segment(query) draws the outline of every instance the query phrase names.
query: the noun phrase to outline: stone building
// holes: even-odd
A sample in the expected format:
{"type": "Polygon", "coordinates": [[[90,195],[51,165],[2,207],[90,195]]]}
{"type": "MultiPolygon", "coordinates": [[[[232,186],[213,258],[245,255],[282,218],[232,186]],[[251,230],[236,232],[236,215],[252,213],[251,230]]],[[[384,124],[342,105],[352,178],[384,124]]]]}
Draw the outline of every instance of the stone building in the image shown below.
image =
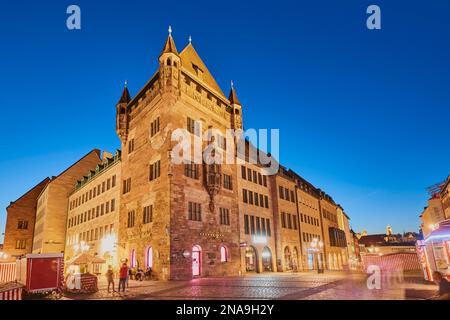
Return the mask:
{"type": "Polygon", "coordinates": [[[82,178],[87,173],[101,163],[100,150],[94,149],[79,160],[56,177],[52,177],[44,187],[37,199],[36,216],[34,231],[32,253],[52,253],[64,251],[68,205],[68,196],[73,190],[76,182],[82,178]]]}
{"type": "MultiPolygon", "coordinates": [[[[243,129],[242,107],[232,86],[227,99],[191,43],[179,53],[170,33],[159,57],[159,69],[132,99],[126,86],[116,107],[116,130],[122,145],[122,186],[119,217],[119,242],[124,249],[124,256],[132,267],[151,267],[159,279],[186,279],[197,276],[234,275],[249,272],[278,271],[293,271],[314,268],[314,262],[308,268],[308,259],[314,261],[314,256],[307,252],[314,245],[318,263],[327,267],[325,252],[330,255],[330,269],[342,268],[342,246],[346,246],[345,231],[339,229],[335,205],[331,198],[318,190],[294,173],[282,167],[276,175],[268,176],[263,173],[265,167],[257,161],[250,161],[247,154],[242,160],[243,164],[207,164],[205,160],[176,164],[171,157],[178,144],[170,138],[178,128],[183,128],[192,141],[198,140],[202,150],[211,141],[216,142],[214,151],[224,156],[227,152],[226,129],[243,129]],[[201,138],[212,127],[215,131],[212,140],[204,142],[201,138]],[[145,221],[146,212],[152,212],[152,221],[145,221]]],[[[196,147],[194,142],[183,154],[193,152],[196,147]]]]}
{"type": "Polygon", "coordinates": [[[85,176],[75,184],[75,188],[68,197],[68,212],[66,238],[65,253],[65,261],[69,261],[74,257],[82,253],[88,253],[106,260],[106,264],[100,265],[94,265],[94,273],[104,273],[106,265],[112,265],[117,269],[119,265],[120,246],[117,246],[117,233],[119,221],[120,193],[121,169],[121,152],[118,150],[114,156],[103,151],[103,161],[85,176]]]}
{"type": "Polygon", "coordinates": [[[229,129],[243,130],[243,109],[232,84],[228,97],[224,94],[191,43],[179,52],[170,33],[158,58],[159,68],[132,98],[126,85],[116,106],[116,131],[121,143],[121,152],[101,158],[98,150],[94,150],[60,175],[50,180],[37,198],[37,213],[33,252],[59,252],[65,250],[66,261],[84,251],[103,258],[113,265],[126,260],[131,267],[152,268],[154,276],[159,279],[189,279],[200,276],[238,275],[248,272],[293,272],[301,270],[341,269],[345,261],[348,216],[341,210],[338,222],[338,207],[331,197],[294,172],[282,166],[270,174],[260,157],[273,158],[268,154],[259,153],[255,159],[249,150],[256,149],[247,140],[226,135],[229,129]],[[173,137],[191,140],[192,144],[179,150],[179,141],[173,137]],[[235,151],[235,142],[243,142],[247,148],[244,154],[235,151]],[[224,159],[231,154],[233,163],[208,161],[217,157],[224,159]],[[209,153],[195,152],[211,145],[209,153]]]}
{"type": "Polygon", "coordinates": [[[273,203],[273,212],[276,240],[277,271],[297,271],[303,268],[301,264],[300,243],[300,223],[297,206],[296,182],[294,178],[284,167],[280,167],[279,173],[270,177],[272,191],[271,195],[273,203]]]}
{"type": "Polygon", "coordinates": [[[36,207],[38,196],[51,179],[46,178],[29,190],[19,198],[11,203],[6,209],[7,211],[7,217],[5,229],[4,247],[3,249],[8,255],[11,260],[15,260],[16,257],[32,252],[33,237],[36,215],[36,207]]]}
{"type": "Polygon", "coordinates": [[[343,256],[346,254],[347,246],[345,231],[339,228],[337,211],[338,207],[331,196],[320,190],[320,199],[319,203],[321,214],[321,222],[324,241],[324,250],[325,264],[329,270],[341,270],[343,267],[343,256]]]}
{"type": "Polygon", "coordinates": [[[297,194],[300,217],[301,243],[302,252],[303,270],[315,270],[319,268],[324,268],[323,261],[324,261],[323,254],[324,239],[321,226],[321,216],[319,204],[319,199],[320,195],[318,190],[309,182],[297,175],[298,183],[297,194]]]}

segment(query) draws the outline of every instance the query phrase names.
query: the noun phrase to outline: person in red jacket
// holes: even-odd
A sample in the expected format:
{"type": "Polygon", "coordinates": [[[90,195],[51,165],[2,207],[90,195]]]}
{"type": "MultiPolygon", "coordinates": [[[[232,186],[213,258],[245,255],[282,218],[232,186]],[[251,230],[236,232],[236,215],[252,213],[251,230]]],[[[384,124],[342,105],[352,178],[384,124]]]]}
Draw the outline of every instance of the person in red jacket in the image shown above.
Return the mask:
{"type": "Polygon", "coordinates": [[[128,275],[128,269],[129,269],[126,263],[123,263],[121,269],[120,267],[119,276],[119,287],[118,291],[120,292],[120,291],[121,285],[123,289],[122,292],[125,292],[125,286],[128,275]]]}

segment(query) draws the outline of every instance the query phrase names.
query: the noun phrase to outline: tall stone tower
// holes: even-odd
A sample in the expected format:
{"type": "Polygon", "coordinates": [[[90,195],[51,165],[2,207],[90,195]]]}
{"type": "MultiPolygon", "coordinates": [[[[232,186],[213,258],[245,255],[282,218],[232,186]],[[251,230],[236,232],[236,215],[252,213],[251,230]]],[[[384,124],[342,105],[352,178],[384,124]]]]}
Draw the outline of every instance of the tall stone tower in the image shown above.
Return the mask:
{"type": "Polygon", "coordinates": [[[240,105],[233,88],[232,93],[233,104],[227,99],[193,46],[191,41],[179,54],[169,27],[169,34],[158,59],[159,68],[141,90],[131,99],[126,87],[117,106],[117,133],[122,142],[122,186],[119,219],[119,247],[131,267],[151,268],[158,279],[190,279],[196,276],[238,274],[241,266],[239,243],[239,213],[237,201],[238,196],[236,167],[232,165],[208,165],[194,161],[178,164],[171,161],[172,151],[178,142],[171,139],[173,130],[185,129],[191,138],[201,140],[206,129],[213,128],[219,132],[214,137],[219,143],[217,151],[226,149],[225,145],[226,129],[243,126],[240,117],[240,105]]]}

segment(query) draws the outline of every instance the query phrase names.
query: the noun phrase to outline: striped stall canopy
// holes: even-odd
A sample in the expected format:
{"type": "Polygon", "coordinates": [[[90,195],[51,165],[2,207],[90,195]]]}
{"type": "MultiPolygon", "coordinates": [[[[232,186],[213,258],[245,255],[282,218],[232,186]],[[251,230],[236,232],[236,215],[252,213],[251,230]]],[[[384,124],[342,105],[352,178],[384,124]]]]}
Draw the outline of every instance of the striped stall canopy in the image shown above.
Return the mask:
{"type": "Polygon", "coordinates": [[[17,284],[13,282],[9,282],[11,283],[7,283],[0,285],[0,300],[22,300],[22,286],[17,284]]]}
{"type": "Polygon", "coordinates": [[[405,271],[418,271],[422,270],[418,257],[416,253],[391,253],[393,254],[379,255],[374,255],[370,254],[362,256],[363,265],[366,270],[369,265],[375,265],[380,266],[381,270],[388,271],[400,270],[405,271]]]}
{"type": "Polygon", "coordinates": [[[10,282],[11,281],[15,281],[16,279],[16,263],[14,262],[12,263],[0,263],[0,283],[10,282]]]}

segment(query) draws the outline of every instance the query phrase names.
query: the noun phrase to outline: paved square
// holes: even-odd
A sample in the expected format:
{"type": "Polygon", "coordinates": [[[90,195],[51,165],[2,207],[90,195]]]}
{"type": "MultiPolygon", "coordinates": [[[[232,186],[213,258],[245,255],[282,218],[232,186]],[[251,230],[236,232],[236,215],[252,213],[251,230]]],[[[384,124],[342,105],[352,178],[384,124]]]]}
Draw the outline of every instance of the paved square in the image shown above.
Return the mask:
{"type": "Polygon", "coordinates": [[[66,295],[67,299],[112,299],[116,300],[129,299],[161,300],[174,299],[205,299],[209,300],[220,299],[246,299],[335,300],[400,299],[426,299],[432,297],[438,288],[434,285],[425,283],[419,275],[413,275],[405,276],[402,282],[389,285],[378,290],[368,290],[366,283],[366,275],[358,273],[328,272],[324,274],[305,273],[277,273],[255,274],[238,277],[204,278],[195,279],[190,281],[130,281],[128,289],[123,293],[107,293],[105,280],[100,278],[99,292],[91,294],[66,295]]]}

